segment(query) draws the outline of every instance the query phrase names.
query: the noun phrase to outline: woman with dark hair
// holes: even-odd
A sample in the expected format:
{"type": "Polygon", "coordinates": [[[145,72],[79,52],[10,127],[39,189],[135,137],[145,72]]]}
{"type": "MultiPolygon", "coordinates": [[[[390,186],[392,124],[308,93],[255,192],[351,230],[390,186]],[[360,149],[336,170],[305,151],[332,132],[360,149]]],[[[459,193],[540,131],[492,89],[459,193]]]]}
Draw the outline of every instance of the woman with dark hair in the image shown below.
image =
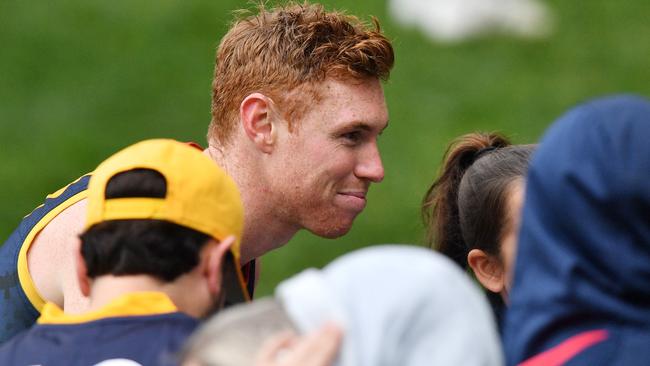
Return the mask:
{"type": "Polygon", "coordinates": [[[529,161],[536,145],[513,145],[503,136],[493,133],[472,133],[460,137],[451,143],[446,153],[440,175],[428,190],[423,200],[422,213],[426,228],[428,244],[453,260],[464,269],[471,268],[476,278],[488,292],[488,296],[497,313],[507,299],[518,226],[520,208],[523,201],[524,181],[529,161]]]}

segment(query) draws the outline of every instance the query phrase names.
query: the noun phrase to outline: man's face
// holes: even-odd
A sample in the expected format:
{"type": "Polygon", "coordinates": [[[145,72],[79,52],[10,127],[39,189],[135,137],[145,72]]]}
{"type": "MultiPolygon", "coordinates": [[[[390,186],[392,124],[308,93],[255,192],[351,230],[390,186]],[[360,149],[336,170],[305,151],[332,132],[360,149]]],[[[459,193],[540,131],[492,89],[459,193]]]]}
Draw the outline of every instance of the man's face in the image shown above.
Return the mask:
{"type": "Polygon", "coordinates": [[[277,204],[277,218],[299,228],[305,228],[317,235],[332,238],[340,236],[348,232],[356,216],[364,209],[370,183],[382,181],[384,172],[377,144],[378,136],[388,124],[388,114],[380,81],[372,78],[361,82],[343,82],[329,79],[315,87],[320,98],[308,105],[304,114],[292,122],[293,131],[289,133],[286,123],[280,123],[278,129],[278,144],[268,165],[273,187],[269,190],[275,197],[277,204]]]}

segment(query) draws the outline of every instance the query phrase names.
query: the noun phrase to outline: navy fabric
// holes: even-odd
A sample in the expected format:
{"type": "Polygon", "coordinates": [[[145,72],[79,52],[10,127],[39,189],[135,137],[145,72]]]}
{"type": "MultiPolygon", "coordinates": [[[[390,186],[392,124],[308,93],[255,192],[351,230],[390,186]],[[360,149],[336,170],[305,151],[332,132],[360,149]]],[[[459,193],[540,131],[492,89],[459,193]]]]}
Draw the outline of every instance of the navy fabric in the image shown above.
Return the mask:
{"type": "Polygon", "coordinates": [[[51,211],[75,195],[87,189],[90,176],[87,175],[66,187],[60,195],[46,198],[45,202],[24,218],[19,225],[0,248],[0,344],[14,335],[34,324],[39,315],[37,311],[28,299],[19,283],[17,266],[19,253],[28,235],[37,224],[51,211]]]}
{"type": "Polygon", "coordinates": [[[186,339],[197,327],[199,321],[179,312],[159,315],[106,318],[86,323],[66,325],[38,324],[7,342],[0,347],[0,365],[15,365],[82,366],[95,365],[104,361],[119,359],[129,360],[141,365],[176,365],[176,355],[186,339]]]}
{"type": "Polygon", "coordinates": [[[607,340],[590,347],[568,361],[567,365],[647,365],[650,361],[650,236],[650,103],[646,99],[629,94],[594,100],[573,109],[556,121],[544,136],[531,162],[526,185],[526,195],[519,238],[513,288],[510,294],[510,306],[506,315],[504,341],[508,365],[515,365],[557,345],[571,336],[587,330],[604,329],[610,334],[607,340]]]}

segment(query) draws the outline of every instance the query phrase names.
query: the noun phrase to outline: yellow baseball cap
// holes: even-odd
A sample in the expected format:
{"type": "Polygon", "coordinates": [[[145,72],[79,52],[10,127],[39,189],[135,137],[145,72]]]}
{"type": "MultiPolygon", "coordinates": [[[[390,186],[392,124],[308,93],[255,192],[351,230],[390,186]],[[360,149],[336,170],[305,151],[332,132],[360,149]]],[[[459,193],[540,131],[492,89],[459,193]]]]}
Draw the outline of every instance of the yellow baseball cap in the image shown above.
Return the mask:
{"type": "Polygon", "coordinates": [[[242,294],[227,294],[228,299],[235,298],[241,301],[251,301],[241,270],[240,255],[240,240],[243,228],[243,207],[236,184],[216,163],[198,149],[187,144],[168,139],[154,139],[140,142],[123,149],[102,162],[92,174],[88,188],[88,204],[85,228],[87,229],[98,223],[113,220],[146,219],[165,220],[204,233],[220,241],[231,235],[237,238],[230,249],[235,261],[235,276],[225,275],[224,280],[230,278],[238,284],[223,283],[223,288],[239,288],[242,294]],[[165,198],[138,197],[105,199],[105,189],[109,180],[117,174],[134,169],[150,169],[159,173],[165,178],[167,188],[165,198]]]}

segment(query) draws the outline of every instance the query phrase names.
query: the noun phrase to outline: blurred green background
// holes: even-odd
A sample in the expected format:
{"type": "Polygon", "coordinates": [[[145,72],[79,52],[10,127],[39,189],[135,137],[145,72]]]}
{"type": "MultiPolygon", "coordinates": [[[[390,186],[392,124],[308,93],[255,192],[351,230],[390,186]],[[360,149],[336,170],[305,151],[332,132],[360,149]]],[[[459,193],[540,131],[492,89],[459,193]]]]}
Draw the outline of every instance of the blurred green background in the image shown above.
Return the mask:
{"type": "MultiPolygon", "coordinates": [[[[165,137],[203,142],[210,115],[210,88],[215,48],[227,28],[235,8],[250,7],[246,1],[224,0],[215,1],[181,0],[135,1],[113,0],[66,0],[51,2],[1,0],[0,5],[0,215],[0,236],[3,242],[24,215],[41,203],[45,195],[72,181],[117,150],[142,138],[165,137]]],[[[454,45],[434,43],[417,31],[402,28],[392,21],[382,0],[337,0],[324,2],[329,9],[343,9],[361,17],[377,16],[396,49],[396,66],[385,87],[392,123],[380,141],[386,172],[385,182],[372,187],[368,205],[349,234],[336,240],[323,240],[303,231],[286,246],[265,256],[258,296],[270,293],[278,281],[309,266],[321,266],[348,250],[376,243],[422,243],[423,229],[419,215],[420,200],[437,171],[445,147],[453,137],[475,130],[502,131],[519,143],[535,142],[549,123],[570,106],[593,96],[624,91],[650,95],[650,21],[650,2],[642,0],[545,1],[556,15],[555,32],[545,40],[525,41],[496,35],[454,45]]]]}

